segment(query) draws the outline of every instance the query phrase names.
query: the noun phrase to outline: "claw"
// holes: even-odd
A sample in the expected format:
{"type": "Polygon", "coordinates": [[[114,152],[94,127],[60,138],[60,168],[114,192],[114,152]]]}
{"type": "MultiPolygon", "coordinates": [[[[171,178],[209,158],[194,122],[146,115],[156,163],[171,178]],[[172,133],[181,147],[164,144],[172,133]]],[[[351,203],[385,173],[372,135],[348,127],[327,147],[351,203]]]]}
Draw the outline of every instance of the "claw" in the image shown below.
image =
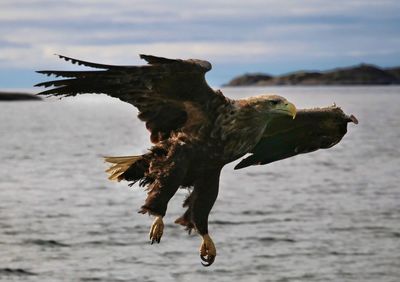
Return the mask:
{"type": "Polygon", "coordinates": [[[200,257],[203,262],[208,262],[208,261],[204,255],[203,257],[200,253],[200,257]]]}
{"type": "Polygon", "coordinates": [[[164,224],[161,216],[157,216],[153,222],[149,233],[149,238],[151,242],[151,246],[154,242],[160,243],[163,232],[164,226],[164,224]]]}
{"type": "Polygon", "coordinates": [[[208,255],[207,258],[201,255],[200,256],[201,260],[205,262],[206,262],[206,264],[202,262],[200,263],[205,267],[207,267],[213,264],[214,260],[215,260],[215,256],[211,255],[208,255]]]}
{"type": "Polygon", "coordinates": [[[212,265],[215,260],[216,254],[216,249],[214,244],[211,238],[208,234],[204,235],[203,236],[203,241],[200,247],[200,257],[203,262],[201,262],[202,265],[206,267],[212,265]]]}

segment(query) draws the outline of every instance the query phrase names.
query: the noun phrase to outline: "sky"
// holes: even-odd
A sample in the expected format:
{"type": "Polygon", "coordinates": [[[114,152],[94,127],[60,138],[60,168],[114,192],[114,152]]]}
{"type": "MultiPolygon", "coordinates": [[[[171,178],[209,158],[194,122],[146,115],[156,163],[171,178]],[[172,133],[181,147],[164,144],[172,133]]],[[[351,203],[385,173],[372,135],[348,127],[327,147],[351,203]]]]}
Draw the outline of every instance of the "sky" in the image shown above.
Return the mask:
{"type": "Polygon", "coordinates": [[[103,63],[128,65],[141,64],[138,54],[143,53],[175,58],[195,58],[209,60],[214,69],[206,75],[210,85],[218,86],[243,73],[262,72],[276,75],[298,70],[324,70],[363,63],[369,63],[384,67],[400,66],[400,1],[396,0],[282,0],[278,1],[260,0],[232,1],[210,0],[179,1],[171,0],[116,0],[112,1],[98,0],[79,1],[27,0],[0,0],[0,89],[13,88],[28,88],[44,79],[33,71],[43,69],[58,69],[69,70],[77,67],[55,57],[55,53],[85,60],[103,63]]]}

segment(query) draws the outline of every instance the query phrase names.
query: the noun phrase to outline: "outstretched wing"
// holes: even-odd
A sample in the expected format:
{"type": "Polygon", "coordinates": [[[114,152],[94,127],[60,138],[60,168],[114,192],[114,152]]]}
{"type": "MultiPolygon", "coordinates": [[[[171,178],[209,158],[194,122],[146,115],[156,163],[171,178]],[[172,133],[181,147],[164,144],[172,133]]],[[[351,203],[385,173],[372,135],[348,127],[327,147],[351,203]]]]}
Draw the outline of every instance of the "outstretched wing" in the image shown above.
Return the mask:
{"type": "Polygon", "coordinates": [[[266,164],[293,156],[331,147],[338,143],[347,132],[347,123],[350,122],[358,123],[357,119],[353,116],[348,116],[337,106],[322,108],[298,110],[295,120],[285,116],[272,120],[268,125],[262,138],[252,151],[250,156],[242,160],[234,169],[238,169],[253,165],[261,165],[266,164]]]}
{"type": "Polygon", "coordinates": [[[205,79],[205,73],[211,69],[211,65],[208,61],[170,59],[146,55],[140,55],[141,58],[147,61],[149,65],[137,66],[131,66],[109,65],[93,63],[58,55],[62,59],[72,63],[98,69],[86,71],[68,71],[46,70],[37,72],[48,76],[53,75],[64,79],[49,81],[40,83],[34,86],[54,87],[42,92],[38,95],[62,96],[72,96],[82,93],[103,93],[118,98],[135,106],[139,109],[139,118],[144,121],[151,134],[151,140],[155,143],[161,140],[168,138],[171,132],[181,127],[188,121],[188,108],[197,109],[215,97],[216,93],[210,88],[205,79]]]}

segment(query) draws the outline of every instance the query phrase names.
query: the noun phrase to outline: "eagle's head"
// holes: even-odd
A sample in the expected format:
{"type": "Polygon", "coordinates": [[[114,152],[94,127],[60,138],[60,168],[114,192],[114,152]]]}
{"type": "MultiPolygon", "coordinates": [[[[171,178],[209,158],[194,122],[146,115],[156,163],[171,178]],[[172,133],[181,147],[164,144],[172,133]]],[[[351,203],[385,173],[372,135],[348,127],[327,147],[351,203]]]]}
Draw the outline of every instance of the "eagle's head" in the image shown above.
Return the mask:
{"type": "Polygon", "coordinates": [[[277,115],[286,115],[290,116],[294,119],[296,115],[296,107],[291,103],[284,98],[280,96],[276,95],[262,95],[258,96],[247,98],[248,105],[257,110],[261,114],[266,116],[270,118],[277,115]]]}

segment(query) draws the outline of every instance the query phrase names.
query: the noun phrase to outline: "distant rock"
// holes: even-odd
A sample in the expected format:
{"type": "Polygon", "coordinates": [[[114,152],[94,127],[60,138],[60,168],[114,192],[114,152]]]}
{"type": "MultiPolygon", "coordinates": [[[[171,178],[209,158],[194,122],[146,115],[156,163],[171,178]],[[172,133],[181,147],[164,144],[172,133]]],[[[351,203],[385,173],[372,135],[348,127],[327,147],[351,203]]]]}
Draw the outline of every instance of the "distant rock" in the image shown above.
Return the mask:
{"type": "Polygon", "coordinates": [[[273,78],[274,77],[267,74],[260,74],[254,73],[256,74],[247,74],[240,76],[237,77],[233,79],[229,82],[229,86],[249,86],[254,85],[261,81],[267,81],[273,78]]]}
{"type": "Polygon", "coordinates": [[[36,100],[43,100],[40,97],[32,94],[15,92],[0,92],[0,101],[17,101],[36,100]]]}
{"type": "Polygon", "coordinates": [[[279,76],[273,76],[266,74],[259,73],[255,74],[246,74],[236,77],[224,86],[257,86],[280,85],[363,85],[391,85],[400,84],[400,67],[384,69],[382,69],[376,66],[367,64],[359,64],[361,65],[344,68],[339,68],[323,72],[299,71],[279,76]]]}
{"type": "Polygon", "coordinates": [[[385,69],[386,71],[395,77],[399,80],[400,80],[400,67],[396,67],[392,68],[389,68],[385,69]]]}

